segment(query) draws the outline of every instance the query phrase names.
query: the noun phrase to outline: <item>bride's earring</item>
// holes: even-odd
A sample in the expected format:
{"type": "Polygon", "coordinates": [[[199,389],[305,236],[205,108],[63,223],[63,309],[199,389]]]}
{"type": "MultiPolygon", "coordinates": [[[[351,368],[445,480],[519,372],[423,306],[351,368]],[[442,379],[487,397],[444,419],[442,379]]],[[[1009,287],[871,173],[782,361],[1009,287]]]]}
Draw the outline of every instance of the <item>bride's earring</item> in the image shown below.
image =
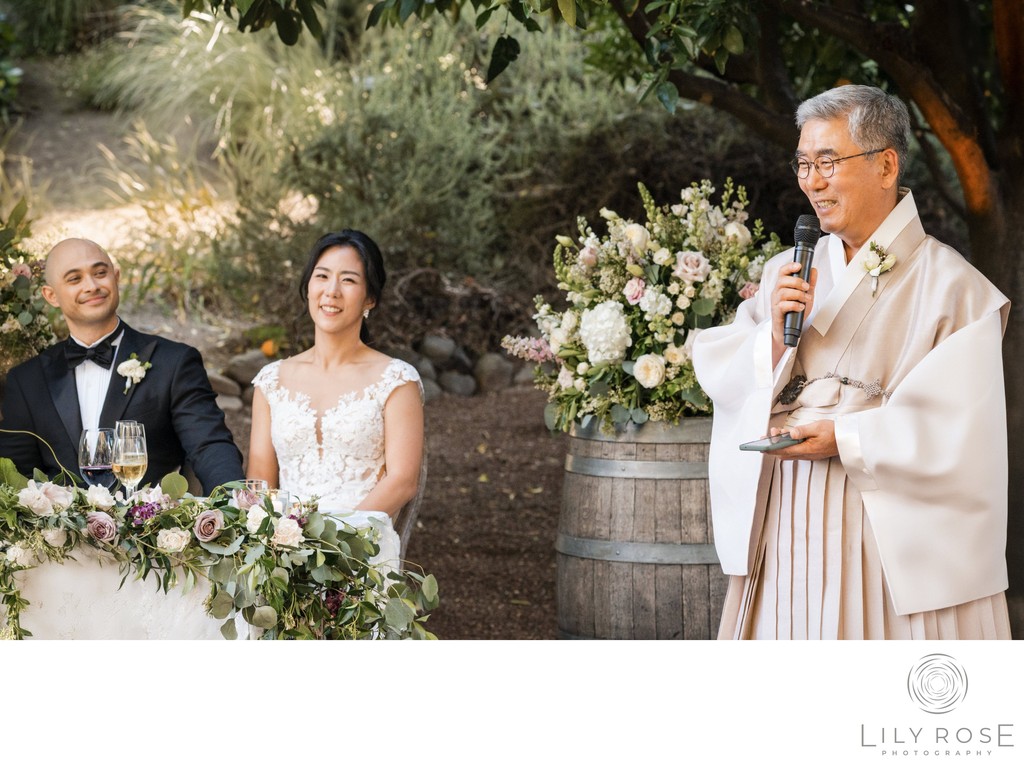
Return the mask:
{"type": "Polygon", "coordinates": [[[364,319],[368,319],[370,313],[370,309],[368,309],[370,308],[364,309],[363,315],[364,319]]]}

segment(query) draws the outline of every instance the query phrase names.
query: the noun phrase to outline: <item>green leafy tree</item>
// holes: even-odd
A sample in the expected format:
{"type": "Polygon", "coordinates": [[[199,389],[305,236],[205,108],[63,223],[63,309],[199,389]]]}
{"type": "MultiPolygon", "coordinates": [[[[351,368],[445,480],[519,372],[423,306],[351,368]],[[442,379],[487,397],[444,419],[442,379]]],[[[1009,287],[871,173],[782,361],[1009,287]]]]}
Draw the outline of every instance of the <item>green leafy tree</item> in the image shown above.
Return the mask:
{"type": "MultiPolygon", "coordinates": [[[[681,99],[707,104],[728,113],[757,134],[784,147],[796,147],[798,135],[792,118],[800,100],[845,81],[875,84],[898,94],[912,106],[915,133],[934,183],[967,226],[971,260],[1018,306],[1024,301],[1021,261],[1024,251],[1024,107],[1024,1],[1020,0],[817,0],[379,0],[370,12],[368,26],[400,26],[412,17],[453,16],[472,10],[479,21],[504,13],[509,25],[493,45],[488,79],[498,76],[521,54],[517,35],[544,31],[538,20],[544,17],[579,28],[593,48],[592,60],[619,80],[634,79],[672,111],[681,99]]],[[[1004,347],[1009,416],[1011,509],[1024,504],[1024,328],[1017,308],[1013,309],[1004,347]]],[[[1011,513],[1009,554],[1014,611],[1024,611],[1024,515],[1011,513]]],[[[269,0],[264,4],[294,11],[303,0],[269,0]]],[[[205,4],[189,0],[186,7],[205,4]]]]}

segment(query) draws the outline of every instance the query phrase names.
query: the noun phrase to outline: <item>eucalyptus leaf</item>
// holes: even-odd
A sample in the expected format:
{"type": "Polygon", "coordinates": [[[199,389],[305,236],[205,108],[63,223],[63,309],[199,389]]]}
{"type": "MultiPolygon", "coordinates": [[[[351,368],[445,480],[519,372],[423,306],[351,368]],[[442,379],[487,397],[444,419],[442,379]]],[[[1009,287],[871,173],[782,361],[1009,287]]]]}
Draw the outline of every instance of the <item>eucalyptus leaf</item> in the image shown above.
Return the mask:
{"type": "Polygon", "coordinates": [[[325,528],[324,517],[319,513],[312,513],[308,518],[303,530],[304,536],[310,539],[316,539],[320,538],[325,528]]]}
{"type": "Polygon", "coordinates": [[[438,585],[435,577],[431,574],[426,577],[423,582],[422,587],[423,594],[428,600],[433,601],[438,597],[438,585]]]}
{"type": "Polygon", "coordinates": [[[550,402],[545,407],[543,412],[545,425],[549,431],[556,431],[558,428],[558,415],[560,407],[556,402],[550,402]]]}
{"type": "Polygon", "coordinates": [[[415,617],[415,612],[405,604],[402,599],[392,598],[388,602],[384,609],[384,617],[387,625],[398,630],[406,630],[409,624],[415,617]]]}
{"type": "Polygon", "coordinates": [[[646,411],[641,408],[633,408],[630,413],[630,417],[633,422],[639,425],[648,422],[649,417],[646,411]]]}
{"type": "Polygon", "coordinates": [[[182,474],[175,472],[163,477],[160,484],[162,492],[173,500],[180,500],[188,491],[188,481],[182,474]]]}
{"type": "Polygon", "coordinates": [[[701,298],[691,302],[691,308],[696,315],[701,316],[709,316],[713,314],[715,310],[715,302],[706,298],[701,298]]]}
{"type": "Polygon", "coordinates": [[[233,561],[229,558],[222,558],[207,570],[208,577],[215,583],[224,584],[228,583],[233,577],[235,569],[233,561]]]}
{"type": "Polygon", "coordinates": [[[630,420],[630,410],[618,404],[614,404],[611,409],[610,414],[612,422],[616,424],[624,424],[630,420]]]}
{"type": "Polygon", "coordinates": [[[237,630],[234,619],[228,619],[221,626],[220,631],[223,637],[228,640],[236,640],[238,636],[237,630]]]}
{"type": "Polygon", "coordinates": [[[211,602],[210,607],[210,614],[217,619],[225,619],[230,615],[234,607],[234,600],[230,594],[224,591],[220,591],[211,602]]]}
{"type": "Polygon", "coordinates": [[[270,574],[270,579],[273,584],[281,588],[286,587],[289,581],[289,577],[288,570],[281,567],[275,567],[270,574]]]}
{"type": "Polygon", "coordinates": [[[245,540],[245,535],[237,534],[231,540],[234,531],[223,533],[216,541],[204,542],[200,542],[200,546],[209,552],[225,556],[231,556],[239,550],[245,540]],[[217,542],[225,539],[223,538],[228,538],[227,542],[217,542]]]}
{"type": "Polygon", "coordinates": [[[257,627],[267,629],[275,627],[277,623],[277,613],[275,609],[267,604],[256,608],[249,623],[257,627]]]}

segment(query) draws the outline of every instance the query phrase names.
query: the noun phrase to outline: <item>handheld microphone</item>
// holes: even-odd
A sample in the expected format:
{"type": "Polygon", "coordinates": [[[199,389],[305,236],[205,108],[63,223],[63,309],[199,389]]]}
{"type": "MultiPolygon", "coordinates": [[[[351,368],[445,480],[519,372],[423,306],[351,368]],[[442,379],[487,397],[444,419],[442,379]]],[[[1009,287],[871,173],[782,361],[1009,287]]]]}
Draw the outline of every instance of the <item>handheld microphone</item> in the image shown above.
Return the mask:
{"type": "MultiPolygon", "coordinates": [[[[794,260],[802,265],[799,275],[803,280],[809,282],[814,250],[816,244],[820,236],[820,227],[818,219],[812,215],[800,215],[796,224],[794,234],[795,247],[794,260]]],[[[804,311],[795,312],[787,312],[784,318],[784,345],[790,347],[796,347],[801,334],[804,311]]]]}

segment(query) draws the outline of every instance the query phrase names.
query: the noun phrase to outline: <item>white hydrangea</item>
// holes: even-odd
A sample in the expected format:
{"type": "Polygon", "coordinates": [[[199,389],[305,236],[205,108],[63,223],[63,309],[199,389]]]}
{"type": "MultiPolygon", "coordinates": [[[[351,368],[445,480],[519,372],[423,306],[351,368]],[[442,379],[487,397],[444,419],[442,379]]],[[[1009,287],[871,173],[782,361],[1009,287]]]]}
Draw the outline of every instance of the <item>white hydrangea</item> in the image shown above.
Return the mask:
{"type": "Polygon", "coordinates": [[[587,349],[589,361],[593,364],[608,363],[617,363],[623,360],[627,348],[632,345],[629,326],[627,322],[622,304],[616,301],[609,300],[583,312],[580,322],[579,334],[582,342],[587,349]]]}
{"type": "Polygon", "coordinates": [[[648,318],[668,315],[672,309],[672,302],[670,298],[662,293],[659,289],[651,287],[647,289],[639,302],[640,309],[644,311],[648,318]]]}

